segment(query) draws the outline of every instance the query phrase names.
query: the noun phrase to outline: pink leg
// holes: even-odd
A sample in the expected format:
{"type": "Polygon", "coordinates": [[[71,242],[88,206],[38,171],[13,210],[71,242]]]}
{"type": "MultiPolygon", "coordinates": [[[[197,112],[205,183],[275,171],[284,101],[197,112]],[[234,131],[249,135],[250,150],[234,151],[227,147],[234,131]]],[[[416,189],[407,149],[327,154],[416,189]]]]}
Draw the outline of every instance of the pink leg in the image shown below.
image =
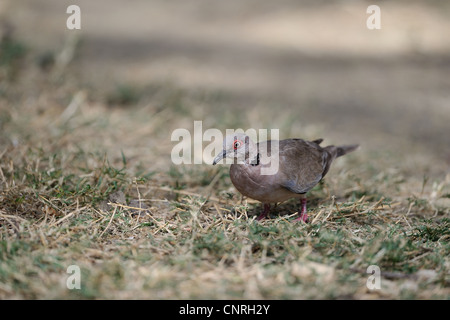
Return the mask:
{"type": "Polygon", "coordinates": [[[306,223],[308,220],[307,209],[307,205],[306,207],[307,200],[306,198],[302,198],[301,201],[301,212],[299,213],[299,217],[294,220],[297,221],[302,221],[306,223]]]}
{"type": "Polygon", "coordinates": [[[268,203],[263,203],[264,207],[263,211],[256,219],[257,221],[258,219],[258,221],[263,219],[266,218],[269,213],[270,209],[270,204],[268,203]]]}

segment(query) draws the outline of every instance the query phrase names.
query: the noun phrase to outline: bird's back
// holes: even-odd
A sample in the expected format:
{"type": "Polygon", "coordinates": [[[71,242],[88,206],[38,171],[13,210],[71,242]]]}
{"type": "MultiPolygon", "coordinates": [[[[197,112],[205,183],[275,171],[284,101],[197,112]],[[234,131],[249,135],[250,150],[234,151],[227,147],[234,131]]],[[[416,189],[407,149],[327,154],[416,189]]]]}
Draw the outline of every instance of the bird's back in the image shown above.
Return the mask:
{"type": "Polygon", "coordinates": [[[332,155],[325,149],[321,147],[318,143],[311,141],[306,141],[302,139],[287,139],[279,141],[279,154],[280,164],[279,168],[278,181],[281,185],[296,194],[302,194],[307,192],[317,184],[323,177],[327,170],[332,155]]]}

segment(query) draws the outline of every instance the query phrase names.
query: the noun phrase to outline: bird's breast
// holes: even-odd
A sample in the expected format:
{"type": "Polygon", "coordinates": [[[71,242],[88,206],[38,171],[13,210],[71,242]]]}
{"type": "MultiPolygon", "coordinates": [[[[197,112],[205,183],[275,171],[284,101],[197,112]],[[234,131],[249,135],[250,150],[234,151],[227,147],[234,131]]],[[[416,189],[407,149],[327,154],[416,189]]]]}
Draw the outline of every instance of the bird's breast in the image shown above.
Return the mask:
{"type": "Polygon", "coordinates": [[[230,168],[230,178],[233,184],[239,192],[248,197],[266,203],[271,203],[282,202],[290,198],[297,196],[296,194],[288,190],[280,185],[277,180],[277,175],[261,175],[261,165],[255,166],[244,164],[233,164],[230,168]]]}

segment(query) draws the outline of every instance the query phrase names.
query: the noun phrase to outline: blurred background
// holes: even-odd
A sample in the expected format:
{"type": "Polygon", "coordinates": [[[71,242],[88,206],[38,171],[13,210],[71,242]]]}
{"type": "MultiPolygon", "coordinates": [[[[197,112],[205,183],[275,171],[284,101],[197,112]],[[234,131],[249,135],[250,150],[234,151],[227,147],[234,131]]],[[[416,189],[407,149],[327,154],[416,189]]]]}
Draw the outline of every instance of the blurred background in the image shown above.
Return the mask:
{"type": "MultiPolygon", "coordinates": [[[[448,172],[450,161],[450,3],[446,1],[302,1],[286,0],[274,1],[252,0],[227,1],[99,0],[93,1],[39,0],[2,0],[0,4],[3,67],[2,104],[8,117],[34,119],[35,132],[53,127],[69,130],[72,137],[78,137],[78,144],[90,149],[105,149],[118,158],[122,149],[133,159],[139,158],[145,167],[164,168],[171,149],[170,132],[179,127],[193,130],[193,120],[203,120],[203,128],[278,128],[282,137],[325,138],[325,144],[359,143],[368,160],[385,159],[389,166],[400,166],[410,174],[443,176],[448,172]],[[381,30],[370,30],[366,27],[367,7],[375,3],[381,7],[381,30]],[[75,4],[81,8],[81,30],[66,30],[67,6],[75,4]],[[80,113],[84,120],[77,124],[80,113]]],[[[11,126],[3,144],[17,144],[23,135],[11,126]]],[[[27,136],[33,141],[32,132],[27,136]]]]}
{"type": "Polygon", "coordinates": [[[175,299],[305,299],[318,298],[449,299],[450,129],[450,1],[259,0],[0,0],[0,299],[128,298],[175,299]],[[323,145],[360,143],[361,149],[335,161],[323,182],[308,193],[311,225],[302,226],[286,222],[299,208],[294,198],[273,210],[271,219],[255,224],[252,217],[260,212],[260,205],[243,198],[230,182],[227,165],[174,165],[171,160],[173,130],[182,128],[194,131],[194,121],[202,121],[202,129],[278,129],[280,138],[324,139],[323,145]],[[83,278],[82,290],[67,290],[67,265],[80,265],[83,278]],[[367,289],[367,265],[379,265],[383,273],[382,290],[367,289]],[[368,6],[375,4],[381,8],[381,30],[369,30],[366,25],[368,6]],[[81,10],[81,30],[67,30],[68,5],[78,5],[81,10]]]}

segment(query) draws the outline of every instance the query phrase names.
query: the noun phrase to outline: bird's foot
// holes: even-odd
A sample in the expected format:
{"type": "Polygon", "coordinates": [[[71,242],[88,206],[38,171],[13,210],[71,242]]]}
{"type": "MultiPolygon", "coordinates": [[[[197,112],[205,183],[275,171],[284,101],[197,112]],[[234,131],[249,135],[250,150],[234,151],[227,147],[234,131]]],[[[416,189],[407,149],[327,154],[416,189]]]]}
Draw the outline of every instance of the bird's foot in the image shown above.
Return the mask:
{"type": "Polygon", "coordinates": [[[258,221],[265,219],[269,213],[270,209],[270,204],[264,204],[264,207],[263,212],[255,219],[258,221]]]}
{"type": "Polygon", "coordinates": [[[299,217],[294,220],[295,221],[301,221],[305,223],[309,222],[308,221],[308,216],[306,212],[304,213],[300,213],[299,217]]]}
{"type": "Polygon", "coordinates": [[[261,213],[256,219],[258,221],[265,219],[267,215],[265,213],[261,213]]]}
{"type": "Polygon", "coordinates": [[[308,221],[307,207],[306,205],[307,201],[306,198],[302,198],[301,201],[301,212],[299,212],[299,217],[294,220],[297,221],[301,221],[305,223],[309,222],[308,221]]]}

